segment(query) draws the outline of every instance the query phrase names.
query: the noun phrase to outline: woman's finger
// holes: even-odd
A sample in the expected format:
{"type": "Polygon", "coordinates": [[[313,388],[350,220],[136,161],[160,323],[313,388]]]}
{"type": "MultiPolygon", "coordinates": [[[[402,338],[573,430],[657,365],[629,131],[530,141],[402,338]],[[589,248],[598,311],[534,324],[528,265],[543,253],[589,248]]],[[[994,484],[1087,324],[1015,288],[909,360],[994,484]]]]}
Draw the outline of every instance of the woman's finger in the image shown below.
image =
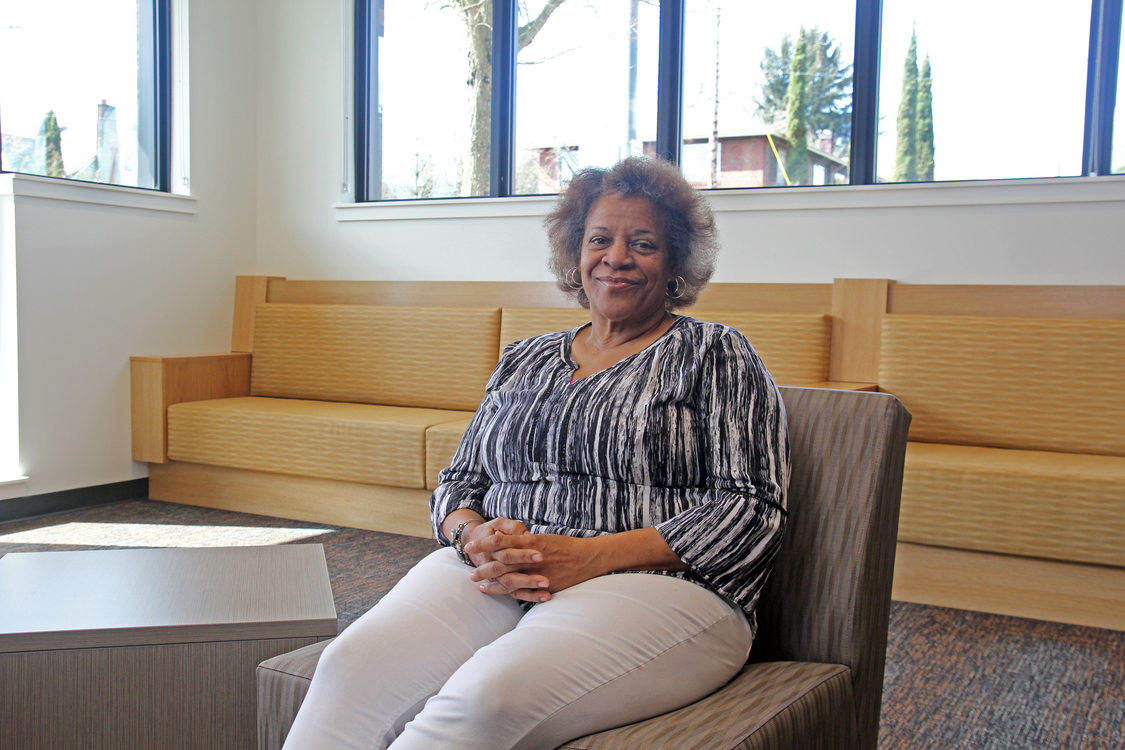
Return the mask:
{"type": "Polygon", "coordinates": [[[538,603],[549,601],[552,597],[551,593],[545,590],[519,589],[510,593],[509,596],[515,599],[529,602],[538,603]]]}
{"type": "Polygon", "coordinates": [[[498,532],[494,534],[478,536],[464,546],[467,554],[484,553],[492,557],[500,550],[509,549],[528,549],[536,547],[537,535],[527,534],[512,535],[498,532]]]}
{"type": "Polygon", "coordinates": [[[489,522],[490,527],[497,533],[509,535],[521,535],[529,533],[526,527],[522,522],[507,518],[499,517],[489,522]]]}
{"type": "Polygon", "coordinates": [[[492,555],[492,559],[505,565],[510,566],[516,566],[532,564],[542,562],[543,556],[541,552],[536,549],[526,548],[502,548],[495,551],[492,555]]]}
{"type": "MultiPolygon", "coordinates": [[[[549,585],[549,581],[543,576],[513,572],[482,580],[479,585],[479,589],[484,593],[494,595],[509,595],[521,590],[543,594],[547,594],[546,589],[549,585]]],[[[527,601],[539,601],[539,598],[528,598],[527,601]]]]}
{"type": "MultiPolygon", "coordinates": [[[[516,573],[530,576],[534,573],[525,569],[525,564],[509,564],[493,559],[484,562],[477,566],[470,574],[470,578],[475,581],[482,581],[516,573]]],[[[538,574],[537,578],[546,578],[538,574]]]]}

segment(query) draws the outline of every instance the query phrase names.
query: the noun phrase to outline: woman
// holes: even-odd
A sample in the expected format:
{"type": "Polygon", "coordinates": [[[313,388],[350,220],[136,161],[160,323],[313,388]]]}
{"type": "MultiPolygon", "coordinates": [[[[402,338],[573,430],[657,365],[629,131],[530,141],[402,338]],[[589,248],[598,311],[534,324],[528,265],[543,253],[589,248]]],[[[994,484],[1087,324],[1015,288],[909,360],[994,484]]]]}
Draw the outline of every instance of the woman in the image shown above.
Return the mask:
{"type": "Polygon", "coordinates": [[[702,199],[669,164],[633,157],[608,170],[587,169],[576,175],[546,223],[559,284],[590,309],[591,323],[567,332],[534,337],[508,345],[487,386],[485,397],[430,502],[436,538],[444,547],[423,560],[390,592],[325,650],[286,748],[551,748],[571,738],[672,710],[711,693],[739,672],[754,635],[753,609],[781,538],[788,470],[784,412],[776,387],[745,338],[733,329],[672,314],[671,309],[692,303],[714,269],[714,222],[702,199]]]}

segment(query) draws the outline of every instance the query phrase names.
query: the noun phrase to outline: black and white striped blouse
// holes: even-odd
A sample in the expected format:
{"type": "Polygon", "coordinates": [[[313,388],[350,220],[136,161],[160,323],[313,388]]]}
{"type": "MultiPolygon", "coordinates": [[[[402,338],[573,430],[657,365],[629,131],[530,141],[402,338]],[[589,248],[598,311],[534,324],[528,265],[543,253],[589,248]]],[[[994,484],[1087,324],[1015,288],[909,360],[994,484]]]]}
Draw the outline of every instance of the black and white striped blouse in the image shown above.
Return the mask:
{"type": "Polygon", "coordinates": [[[773,380],[744,336],[733,328],[678,315],[668,332],[648,347],[606,369],[573,382],[572,341],[581,327],[510,343],[488,382],[485,396],[430,501],[436,539],[445,544],[439,524],[452,511],[467,507],[487,518],[504,517],[522,521],[532,532],[589,536],[654,526],[691,571],[670,573],[707,586],[751,612],[773,562],[784,524],[789,461],[784,408],[773,380]]]}

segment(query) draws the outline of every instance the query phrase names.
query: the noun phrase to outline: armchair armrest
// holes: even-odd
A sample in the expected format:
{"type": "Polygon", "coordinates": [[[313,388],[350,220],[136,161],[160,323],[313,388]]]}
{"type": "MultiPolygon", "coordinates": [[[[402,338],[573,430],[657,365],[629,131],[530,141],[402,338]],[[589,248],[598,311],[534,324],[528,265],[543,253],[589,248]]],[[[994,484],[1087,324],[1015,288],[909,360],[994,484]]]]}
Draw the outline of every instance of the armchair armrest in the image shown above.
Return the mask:
{"type": "Polygon", "coordinates": [[[167,407],[180,402],[250,395],[250,353],[226,354],[175,356],[134,356],[130,358],[131,390],[132,454],[133,460],[160,463],[167,462],[167,407]]]}

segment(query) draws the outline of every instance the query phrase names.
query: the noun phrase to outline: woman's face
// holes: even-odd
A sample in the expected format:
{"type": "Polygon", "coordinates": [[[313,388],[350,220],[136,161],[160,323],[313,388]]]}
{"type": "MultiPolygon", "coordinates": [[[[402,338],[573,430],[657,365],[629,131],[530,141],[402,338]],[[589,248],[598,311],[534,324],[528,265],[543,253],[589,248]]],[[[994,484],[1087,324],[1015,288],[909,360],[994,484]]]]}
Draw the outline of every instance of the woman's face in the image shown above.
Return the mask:
{"type": "Polygon", "coordinates": [[[667,286],[671,277],[668,246],[663,221],[656,214],[653,204],[645,198],[624,196],[612,193],[603,196],[594,203],[587,217],[579,264],[584,290],[589,300],[591,313],[615,321],[643,320],[664,313],[667,286]]]}

